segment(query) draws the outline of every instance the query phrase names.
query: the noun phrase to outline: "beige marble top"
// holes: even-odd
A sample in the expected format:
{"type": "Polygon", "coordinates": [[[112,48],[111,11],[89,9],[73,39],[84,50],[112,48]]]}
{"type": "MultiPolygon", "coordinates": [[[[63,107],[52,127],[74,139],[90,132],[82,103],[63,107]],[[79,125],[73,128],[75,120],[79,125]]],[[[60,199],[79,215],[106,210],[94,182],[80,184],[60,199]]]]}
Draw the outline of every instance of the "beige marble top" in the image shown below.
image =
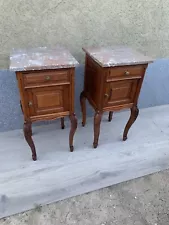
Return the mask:
{"type": "Polygon", "coordinates": [[[38,47],[40,48],[28,49],[23,49],[13,50],[10,56],[10,70],[15,71],[20,71],[39,70],[50,69],[67,68],[71,68],[77,66],[78,64],[77,60],[70,54],[70,52],[62,47],[49,48],[45,47],[38,47]]]}
{"type": "Polygon", "coordinates": [[[113,47],[95,47],[83,48],[84,51],[95,61],[101,66],[104,67],[111,67],[127,65],[142,64],[148,63],[154,61],[149,57],[144,55],[130,48],[122,46],[117,46],[113,47]]]}

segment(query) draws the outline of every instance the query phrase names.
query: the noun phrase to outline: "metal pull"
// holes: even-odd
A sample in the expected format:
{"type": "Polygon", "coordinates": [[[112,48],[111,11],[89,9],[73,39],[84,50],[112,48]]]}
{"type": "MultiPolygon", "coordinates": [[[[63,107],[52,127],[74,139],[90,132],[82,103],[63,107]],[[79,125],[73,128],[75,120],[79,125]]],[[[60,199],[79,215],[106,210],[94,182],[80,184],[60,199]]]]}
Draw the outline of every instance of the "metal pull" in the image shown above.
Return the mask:
{"type": "Polygon", "coordinates": [[[107,93],[103,96],[105,96],[106,99],[107,97],[108,101],[111,99],[113,90],[111,87],[110,92],[110,94],[107,94],[107,93]]]}
{"type": "Polygon", "coordinates": [[[28,105],[31,106],[33,105],[32,101],[29,101],[28,105]]]}
{"type": "Polygon", "coordinates": [[[48,81],[52,78],[50,76],[46,76],[45,79],[47,81],[48,81]]]}
{"type": "Polygon", "coordinates": [[[129,71],[125,71],[125,75],[130,75],[130,72],[129,71]]]}

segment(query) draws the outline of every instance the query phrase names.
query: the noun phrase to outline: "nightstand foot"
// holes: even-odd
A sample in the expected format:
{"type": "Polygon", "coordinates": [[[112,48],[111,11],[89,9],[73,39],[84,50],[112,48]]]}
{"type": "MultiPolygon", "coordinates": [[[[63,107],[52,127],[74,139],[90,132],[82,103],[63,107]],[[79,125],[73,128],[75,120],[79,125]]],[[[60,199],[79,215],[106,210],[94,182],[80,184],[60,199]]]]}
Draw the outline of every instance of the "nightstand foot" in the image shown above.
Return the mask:
{"type": "Polygon", "coordinates": [[[70,151],[72,152],[74,150],[73,145],[74,134],[75,134],[77,127],[77,119],[75,113],[73,113],[70,115],[71,127],[69,137],[69,141],[70,151]]]}
{"type": "Polygon", "coordinates": [[[83,91],[80,96],[80,101],[82,113],[82,126],[84,127],[86,124],[86,96],[84,91],[83,91]]]}
{"type": "Polygon", "coordinates": [[[108,121],[111,122],[112,121],[113,113],[111,110],[109,113],[108,121]]]}
{"type": "Polygon", "coordinates": [[[131,127],[136,120],[138,116],[139,112],[139,110],[137,106],[133,106],[131,109],[131,114],[127,124],[126,125],[123,136],[123,139],[124,141],[128,139],[127,138],[128,132],[131,127]]]}
{"type": "Polygon", "coordinates": [[[127,137],[123,137],[123,141],[126,141],[127,139],[127,137]]]}
{"type": "Polygon", "coordinates": [[[94,119],[94,140],[93,144],[94,142],[93,147],[96,148],[97,148],[98,144],[99,137],[100,133],[100,125],[102,117],[102,112],[97,111],[95,114],[94,119]]]}
{"type": "Polygon", "coordinates": [[[34,143],[32,139],[32,126],[31,122],[26,121],[24,124],[24,130],[23,128],[25,139],[30,147],[32,152],[32,158],[35,162],[37,160],[36,151],[34,143]]]}
{"type": "Polygon", "coordinates": [[[70,152],[73,152],[74,150],[74,146],[70,146],[70,152]]]}
{"type": "Polygon", "coordinates": [[[98,143],[93,143],[93,148],[97,149],[96,148],[98,147],[98,143]]]}
{"type": "Polygon", "coordinates": [[[61,118],[61,129],[65,129],[64,120],[64,118],[61,118]]]}
{"type": "Polygon", "coordinates": [[[32,155],[32,160],[35,161],[37,160],[37,156],[36,155],[32,155]]]}

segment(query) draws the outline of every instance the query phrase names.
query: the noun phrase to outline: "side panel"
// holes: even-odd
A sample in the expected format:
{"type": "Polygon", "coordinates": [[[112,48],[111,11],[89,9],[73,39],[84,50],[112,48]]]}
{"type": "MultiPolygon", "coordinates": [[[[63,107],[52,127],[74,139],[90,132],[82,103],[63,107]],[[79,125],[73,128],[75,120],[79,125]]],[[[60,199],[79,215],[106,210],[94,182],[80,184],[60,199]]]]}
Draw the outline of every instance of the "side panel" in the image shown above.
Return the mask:
{"type": "Polygon", "coordinates": [[[86,60],[85,75],[85,87],[84,89],[88,99],[90,103],[95,109],[96,110],[101,110],[103,102],[102,101],[103,90],[104,80],[104,71],[102,67],[101,67],[90,58],[91,57],[86,56],[86,60]]]}

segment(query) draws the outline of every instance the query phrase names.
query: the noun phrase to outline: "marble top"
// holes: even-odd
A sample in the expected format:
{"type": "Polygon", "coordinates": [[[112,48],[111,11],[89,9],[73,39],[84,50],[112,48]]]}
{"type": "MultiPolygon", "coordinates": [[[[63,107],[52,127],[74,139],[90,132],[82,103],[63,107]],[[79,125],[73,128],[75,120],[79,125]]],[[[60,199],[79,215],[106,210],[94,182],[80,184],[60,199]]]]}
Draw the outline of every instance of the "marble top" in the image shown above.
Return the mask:
{"type": "Polygon", "coordinates": [[[76,66],[79,64],[75,58],[71,55],[69,51],[62,47],[49,48],[45,47],[38,47],[40,48],[28,49],[13,49],[13,50],[10,56],[10,70],[15,71],[20,71],[39,70],[50,69],[67,68],[71,68],[76,66]]]}
{"type": "Polygon", "coordinates": [[[128,65],[141,64],[143,64],[148,63],[154,61],[149,57],[144,55],[130,48],[122,46],[116,46],[114,47],[95,47],[83,48],[84,51],[95,61],[101,66],[104,67],[111,67],[128,65]]]}

